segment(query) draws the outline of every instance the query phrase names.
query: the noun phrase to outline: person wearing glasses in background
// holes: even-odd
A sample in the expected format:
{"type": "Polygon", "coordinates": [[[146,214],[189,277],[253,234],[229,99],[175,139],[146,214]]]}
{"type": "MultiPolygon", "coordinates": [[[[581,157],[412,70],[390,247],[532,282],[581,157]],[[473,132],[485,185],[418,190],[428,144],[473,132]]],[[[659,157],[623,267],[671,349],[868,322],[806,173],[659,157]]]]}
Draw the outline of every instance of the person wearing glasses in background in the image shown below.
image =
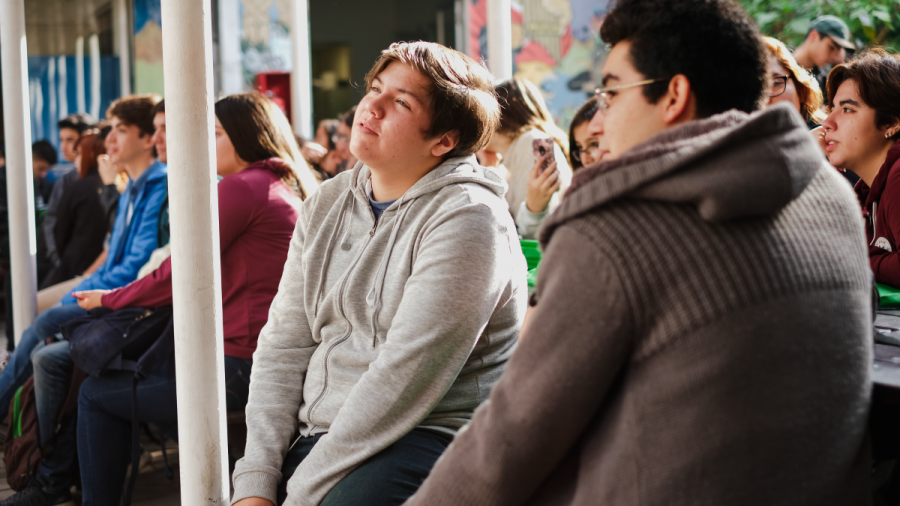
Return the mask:
{"type": "Polygon", "coordinates": [[[594,116],[598,113],[599,109],[596,97],[592,97],[580,107],[571,121],[569,129],[569,140],[570,164],[574,173],[582,168],[591,166],[608,158],[609,151],[599,149],[599,135],[595,132],[591,132],[589,126],[594,116]]]}
{"type": "Polygon", "coordinates": [[[781,504],[795,506],[868,504],[870,476],[867,425],[871,386],[869,371],[872,357],[871,282],[859,205],[839,175],[827,164],[799,115],[785,104],[765,109],[770,81],[765,46],[754,21],[732,0],[618,0],[600,27],[601,38],[612,47],[604,66],[599,108],[590,125],[611,159],[578,171],[558,208],[545,220],[540,235],[544,257],[517,348],[501,378],[464,431],[460,432],[407,506],[593,505],[740,506],[781,504]]]}

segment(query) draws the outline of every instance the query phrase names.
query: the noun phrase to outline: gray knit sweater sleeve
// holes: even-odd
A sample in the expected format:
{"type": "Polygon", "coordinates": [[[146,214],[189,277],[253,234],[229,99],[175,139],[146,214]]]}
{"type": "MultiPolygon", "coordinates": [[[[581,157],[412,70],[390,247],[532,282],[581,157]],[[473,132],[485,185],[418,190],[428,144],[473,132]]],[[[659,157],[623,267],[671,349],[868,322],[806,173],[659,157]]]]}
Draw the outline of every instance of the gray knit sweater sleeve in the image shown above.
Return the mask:
{"type": "Polygon", "coordinates": [[[589,425],[628,358],[633,346],[633,315],[615,268],[584,235],[570,227],[564,227],[557,232],[542,260],[535,306],[530,309],[523,327],[519,346],[490,397],[476,412],[470,425],[460,433],[436,464],[429,477],[405,506],[498,506],[524,504],[552,473],[589,425]]]}
{"type": "Polygon", "coordinates": [[[303,385],[310,358],[317,347],[303,308],[304,277],[302,255],[307,219],[303,213],[315,203],[307,201],[302,208],[293,236],[281,283],[270,309],[268,321],[260,334],[252,368],[249,399],[245,410],[248,430],[245,456],[237,462],[233,476],[234,484],[233,503],[248,497],[261,497],[276,503],[276,489],[282,478],[282,462],[298,424],[298,411],[302,401],[303,385]]]}

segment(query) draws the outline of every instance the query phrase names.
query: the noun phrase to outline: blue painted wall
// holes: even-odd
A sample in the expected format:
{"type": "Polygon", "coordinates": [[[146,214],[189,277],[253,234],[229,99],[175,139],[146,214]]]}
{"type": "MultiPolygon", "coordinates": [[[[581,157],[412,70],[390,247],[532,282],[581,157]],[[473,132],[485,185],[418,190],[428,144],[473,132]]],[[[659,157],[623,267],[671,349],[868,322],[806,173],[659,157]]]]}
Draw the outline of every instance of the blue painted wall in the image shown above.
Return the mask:
{"type": "Polygon", "coordinates": [[[78,111],[76,64],[76,56],[29,56],[28,61],[30,106],[32,126],[32,141],[47,139],[58,149],[58,129],[56,124],[58,120],[72,113],[98,111],[100,117],[94,120],[103,118],[110,103],[120,96],[119,69],[119,56],[100,56],[100,93],[99,104],[93,104],[91,95],[92,83],[89,57],[84,57],[84,87],[86,111],[78,111]]]}

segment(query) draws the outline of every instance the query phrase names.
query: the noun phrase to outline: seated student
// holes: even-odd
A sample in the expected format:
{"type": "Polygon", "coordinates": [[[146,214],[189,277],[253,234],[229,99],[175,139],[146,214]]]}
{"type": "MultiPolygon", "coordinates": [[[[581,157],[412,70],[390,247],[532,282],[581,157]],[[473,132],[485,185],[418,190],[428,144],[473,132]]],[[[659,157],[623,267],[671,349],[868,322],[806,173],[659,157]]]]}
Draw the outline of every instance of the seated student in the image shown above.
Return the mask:
{"type": "MultiPolygon", "coordinates": [[[[276,293],[301,202],[299,197],[310,195],[316,188],[304,185],[311,177],[300,178],[295,170],[293,136],[286,118],[271,101],[256,92],[226,97],[216,103],[216,126],[217,172],[224,179],[218,184],[225,351],[228,410],[240,410],[246,405],[248,382],[258,333],[266,321],[268,307],[276,293]]],[[[77,426],[83,501],[85,505],[117,504],[121,498],[130,450],[133,373],[122,373],[89,379],[82,385],[77,426]]],[[[50,344],[33,354],[36,402],[42,445],[52,437],[69,387],[73,368],[67,342],[50,344]]],[[[53,452],[43,459],[35,486],[21,492],[13,504],[52,504],[68,496],[62,486],[73,479],[75,471],[75,420],[70,420],[56,435],[53,452]]],[[[171,265],[168,259],[151,274],[114,291],[94,290],[75,293],[83,310],[101,306],[117,309],[125,307],[156,307],[172,304],[171,265]]],[[[140,420],[155,422],[177,439],[174,363],[170,362],[138,384],[137,393],[140,420]]],[[[300,170],[309,171],[300,159],[300,170]]]]}
{"type": "Polygon", "coordinates": [[[487,142],[499,118],[499,107],[493,93],[492,76],[484,67],[463,54],[434,43],[419,42],[390,45],[366,76],[367,91],[356,112],[350,149],[362,163],[323,184],[301,208],[282,280],[255,352],[247,414],[248,436],[245,455],[234,468],[235,505],[397,505],[412,493],[497,380],[515,344],[527,302],[526,265],[503,196],[507,185],[496,171],[479,167],[473,155],[487,142]]]}
{"type": "Polygon", "coordinates": [[[97,156],[106,152],[98,130],[84,132],[77,144],[77,154],[75,163],[79,179],[69,185],[59,202],[57,220],[54,232],[56,246],[60,262],[42,281],[41,286],[46,287],[71,279],[85,271],[103,250],[103,244],[106,234],[106,215],[100,197],[103,187],[103,183],[98,173],[97,156]]]}
{"type": "Polygon", "coordinates": [[[782,42],[770,37],[763,37],[768,53],[768,65],[771,82],[768,105],[770,106],[783,102],[789,103],[803,118],[810,129],[817,128],[825,118],[825,114],[821,110],[823,102],[823,95],[816,79],[797,64],[790,52],[782,42]]]}
{"type": "Polygon", "coordinates": [[[500,124],[486,150],[500,154],[502,166],[506,169],[509,189],[505,196],[510,212],[515,218],[519,234],[526,239],[534,239],[541,224],[548,212],[556,207],[562,194],[568,189],[572,173],[567,161],[568,147],[564,133],[554,124],[550,113],[538,88],[528,80],[516,78],[498,84],[496,89],[502,109],[500,124]],[[533,141],[539,139],[553,139],[554,162],[542,170],[544,158],[536,158],[533,141]]]}
{"type": "Polygon", "coordinates": [[[579,108],[571,121],[569,129],[569,146],[570,164],[573,171],[596,164],[608,155],[608,151],[601,151],[599,147],[599,136],[589,130],[589,126],[594,115],[598,113],[598,106],[596,97],[592,97],[579,108]]]}
{"type": "Polygon", "coordinates": [[[60,151],[66,163],[57,164],[47,173],[47,180],[52,186],[52,192],[46,202],[47,208],[42,225],[37,228],[39,237],[46,243],[47,257],[51,263],[51,267],[58,265],[60,260],[55,241],[55,231],[59,203],[67,187],[79,178],[78,172],[73,164],[75,160],[77,144],[84,132],[94,127],[94,121],[89,115],[82,113],[76,113],[65,117],[57,123],[59,129],[60,151]]]}
{"type": "Polygon", "coordinates": [[[540,232],[544,255],[526,326],[502,379],[407,506],[597,505],[750,506],[781,504],[818,506],[869,504],[868,427],[872,346],[871,286],[858,207],[840,175],[825,162],[798,113],[783,105],[760,111],[768,90],[765,49],[754,21],[732,0],[619,0],[604,20],[599,34],[612,48],[604,65],[598,99],[603,115],[595,115],[593,126],[612,159],[577,173],[569,193],[540,232]]]}
{"type": "Polygon", "coordinates": [[[866,220],[865,230],[869,253],[869,263],[877,282],[900,288],[900,217],[900,118],[900,57],[877,48],[868,50],[849,62],[836,66],[828,76],[829,114],[823,123],[821,142],[826,155],[832,165],[852,171],[861,178],[854,188],[866,220]]]}
{"type": "MultiPolygon", "coordinates": [[[[113,102],[107,113],[113,128],[109,135],[108,152],[114,163],[124,167],[130,178],[128,189],[120,196],[118,216],[110,242],[110,251],[104,264],[78,285],[77,290],[110,289],[124,286],[136,278],[138,271],[157,247],[159,209],[167,193],[167,170],[165,165],[154,159],[152,112],[158,97],[147,95],[126,97],[113,102]]],[[[0,376],[0,419],[6,418],[10,401],[16,391],[32,373],[31,355],[36,348],[43,346],[46,339],[56,335],[61,325],[85,313],[72,295],[65,295],[59,304],[39,314],[32,326],[24,331],[21,339],[0,376]]]]}

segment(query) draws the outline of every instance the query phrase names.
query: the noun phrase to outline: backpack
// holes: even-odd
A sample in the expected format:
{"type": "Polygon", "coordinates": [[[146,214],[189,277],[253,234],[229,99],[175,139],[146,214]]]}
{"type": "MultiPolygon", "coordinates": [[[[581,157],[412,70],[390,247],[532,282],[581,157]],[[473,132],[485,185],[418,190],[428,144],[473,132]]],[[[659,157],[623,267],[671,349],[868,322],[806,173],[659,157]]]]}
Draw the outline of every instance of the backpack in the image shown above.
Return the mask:
{"type": "MultiPolygon", "coordinates": [[[[61,332],[69,342],[71,356],[76,366],[92,376],[100,377],[103,373],[111,371],[129,371],[134,373],[132,388],[132,470],[125,492],[122,504],[129,506],[139,468],[140,454],[140,428],[138,418],[137,389],[138,383],[167,362],[174,354],[174,331],[171,305],[157,308],[124,308],[116,311],[101,307],[90,310],[86,315],[73,320],[61,326],[61,332]]],[[[167,478],[171,479],[174,475],[168,464],[164,436],[161,432],[160,438],[167,478]]]]}
{"type": "MultiPolygon", "coordinates": [[[[32,375],[18,390],[10,403],[8,419],[9,428],[4,441],[4,460],[7,481],[11,489],[18,491],[23,490],[37,473],[43,454],[40,442],[40,436],[34,392],[34,380],[32,375]]],[[[76,367],[73,371],[69,389],[63,406],[60,412],[57,427],[59,427],[76,413],[78,393],[86,375],[76,367]]]]}

